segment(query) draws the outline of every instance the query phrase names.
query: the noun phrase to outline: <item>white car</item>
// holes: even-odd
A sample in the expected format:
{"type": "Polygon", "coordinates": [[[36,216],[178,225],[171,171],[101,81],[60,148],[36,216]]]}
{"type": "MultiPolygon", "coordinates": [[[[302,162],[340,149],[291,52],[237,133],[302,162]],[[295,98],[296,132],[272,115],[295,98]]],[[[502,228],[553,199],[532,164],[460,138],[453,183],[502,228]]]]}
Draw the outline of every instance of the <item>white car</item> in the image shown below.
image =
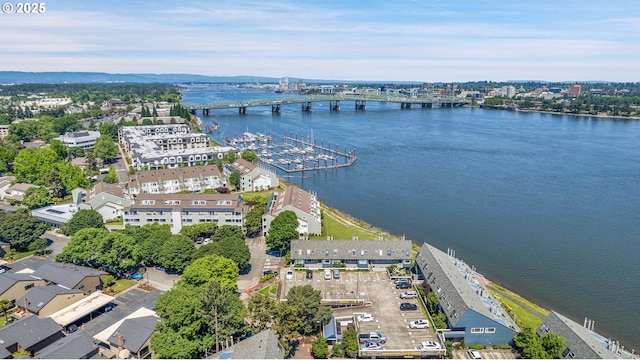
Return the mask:
{"type": "Polygon", "coordinates": [[[429,328],[429,324],[428,320],[424,319],[419,319],[421,320],[416,320],[411,322],[409,326],[413,329],[420,329],[429,328]]]}
{"type": "Polygon", "coordinates": [[[324,275],[324,279],[327,280],[331,280],[332,274],[331,276],[331,271],[329,269],[325,269],[324,275]]]}
{"type": "Polygon", "coordinates": [[[293,278],[293,271],[289,270],[288,272],[287,270],[286,276],[286,280],[292,280],[293,278]]]}
{"type": "Polygon", "coordinates": [[[365,314],[360,314],[357,318],[358,321],[361,322],[367,322],[374,321],[374,319],[372,315],[367,313],[363,313],[365,314]]]}
{"type": "Polygon", "coordinates": [[[436,350],[441,348],[440,344],[432,341],[425,341],[421,343],[420,348],[422,350],[436,350]]]}
{"type": "Polygon", "coordinates": [[[378,350],[382,349],[382,345],[378,342],[369,342],[361,345],[361,350],[378,350]]]}
{"type": "Polygon", "coordinates": [[[482,359],[481,355],[479,351],[470,349],[468,352],[469,358],[472,359],[476,360],[480,360],[482,359]]]}

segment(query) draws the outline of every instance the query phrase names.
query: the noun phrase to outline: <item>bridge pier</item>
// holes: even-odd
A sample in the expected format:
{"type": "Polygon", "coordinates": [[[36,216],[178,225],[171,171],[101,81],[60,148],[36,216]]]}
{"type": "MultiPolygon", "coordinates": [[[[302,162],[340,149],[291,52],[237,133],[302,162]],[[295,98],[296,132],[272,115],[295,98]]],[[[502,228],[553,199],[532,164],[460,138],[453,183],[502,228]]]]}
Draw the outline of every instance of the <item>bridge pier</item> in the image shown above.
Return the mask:
{"type": "Polygon", "coordinates": [[[412,107],[412,103],[403,103],[405,102],[401,103],[401,109],[411,109],[412,107]]]}
{"type": "Polygon", "coordinates": [[[196,109],[190,109],[190,113],[194,115],[196,115],[196,109]]]}
{"type": "Polygon", "coordinates": [[[340,101],[338,100],[331,100],[330,103],[330,111],[340,111],[340,101]]]}
{"type": "Polygon", "coordinates": [[[356,100],[355,105],[355,109],[358,110],[366,110],[366,101],[362,100],[356,100]]]}
{"type": "Polygon", "coordinates": [[[303,102],[302,105],[302,111],[305,112],[311,112],[312,110],[312,102],[303,102]]]}
{"type": "Polygon", "coordinates": [[[240,107],[238,108],[239,110],[239,114],[242,115],[246,115],[247,113],[247,107],[240,107]]]}
{"type": "Polygon", "coordinates": [[[281,105],[279,104],[272,104],[272,113],[281,113],[281,105]]]}
{"type": "Polygon", "coordinates": [[[443,102],[442,104],[441,102],[441,107],[453,107],[453,103],[451,102],[443,102]]]}
{"type": "Polygon", "coordinates": [[[210,114],[210,109],[205,108],[204,110],[203,108],[203,116],[209,116],[210,114]]]}
{"type": "Polygon", "coordinates": [[[433,104],[431,103],[422,103],[421,106],[422,104],[422,108],[432,108],[433,106],[433,104]]]}

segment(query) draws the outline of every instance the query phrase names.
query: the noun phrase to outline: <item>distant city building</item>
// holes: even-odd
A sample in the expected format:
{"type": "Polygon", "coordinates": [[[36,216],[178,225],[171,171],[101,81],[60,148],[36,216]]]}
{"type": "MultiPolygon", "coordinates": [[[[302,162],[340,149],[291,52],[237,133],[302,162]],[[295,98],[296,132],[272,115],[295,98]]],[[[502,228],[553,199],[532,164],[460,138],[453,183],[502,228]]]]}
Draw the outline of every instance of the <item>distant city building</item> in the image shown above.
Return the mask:
{"type": "Polygon", "coordinates": [[[569,90],[569,95],[572,96],[576,97],[580,95],[581,87],[581,85],[579,84],[575,84],[571,86],[569,90]]]}
{"type": "Polygon", "coordinates": [[[227,225],[234,225],[242,227],[244,223],[244,217],[250,208],[244,202],[241,195],[235,194],[139,194],[132,205],[124,209],[124,225],[141,226],[154,223],[170,225],[172,233],[179,233],[183,226],[207,222],[216,222],[218,226],[227,225]]]}
{"type": "Polygon", "coordinates": [[[504,87],[500,88],[500,92],[501,96],[506,96],[504,97],[513,98],[511,97],[515,96],[516,90],[514,86],[508,85],[510,86],[502,86],[504,87]]]}
{"type": "Polygon", "coordinates": [[[149,193],[155,194],[162,193],[166,194],[177,193],[184,190],[188,190],[192,192],[199,192],[205,189],[214,189],[225,185],[224,178],[216,165],[202,165],[204,166],[181,167],[166,169],[139,171],[130,177],[129,192],[133,195],[149,193]]]}
{"type": "Polygon", "coordinates": [[[296,186],[289,186],[281,193],[276,192],[272,193],[267,205],[267,207],[262,219],[263,234],[266,236],[268,234],[271,222],[281,213],[288,210],[293,211],[296,215],[299,224],[297,230],[302,237],[306,234],[313,235],[321,235],[321,223],[320,204],[315,194],[307,192],[296,186]]]}
{"type": "Polygon", "coordinates": [[[87,131],[83,130],[83,131],[68,132],[63,135],[56,138],[61,141],[70,147],[79,147],[83,149],[89,149],[94,147],[97,139],[101,136],[99,131],[87,131]]]}

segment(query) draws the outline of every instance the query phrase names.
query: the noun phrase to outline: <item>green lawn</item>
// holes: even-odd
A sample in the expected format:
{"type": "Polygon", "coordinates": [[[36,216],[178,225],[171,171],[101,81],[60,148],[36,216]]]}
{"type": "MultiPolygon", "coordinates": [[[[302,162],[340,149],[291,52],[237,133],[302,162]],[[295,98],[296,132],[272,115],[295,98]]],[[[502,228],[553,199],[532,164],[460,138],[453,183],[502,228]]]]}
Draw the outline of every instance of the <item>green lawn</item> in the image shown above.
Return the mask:
{"type": "Polygon", "coordinates": [[[116,293],[123,291],[128,288],[134,286],[137,282],[138,281],[127,279],[121,279],[116,281],[114,285],[111,286],[111,290],[115,292],[116,293]]]}
{"type": "Polygon", "coordinates": [[[535,329],[542,324],[542,319],[548,315],[548,311],[516,294],[509,291],[493,283],[489,283],[487,287],[495,298],[499,299],[505,308],[510,314],[513,319],[515,315],[517,325],[521,327],[530,327],[535,329]]]}
{"type": "Polygon", "coordinates": [[[245,202],[254,201],[258,203],[266,203],[269,199],[269,198],[273,191],[264,191],[262,192],[248,192],[242,193],[243,198],[245,202]]]}
{"type": "Polygon", "coordinates": [[[351,227],[336,220],[329,216],[324,216],[322,220],[322,232],[320,236],[310,236],[311,239],[327,239],[327,236],[330,235],[337,240],[351,240],[353,236],[358,236],[358,239],[363,240],[373,240],[377,238],[374,235],[351,227]]]}
{"type": "Polygon", "coordinates": [[[258,293],[259,293],[267,297],[275,299],[277,293],[278,283],[274,283],[258,291],[258,293]]]}

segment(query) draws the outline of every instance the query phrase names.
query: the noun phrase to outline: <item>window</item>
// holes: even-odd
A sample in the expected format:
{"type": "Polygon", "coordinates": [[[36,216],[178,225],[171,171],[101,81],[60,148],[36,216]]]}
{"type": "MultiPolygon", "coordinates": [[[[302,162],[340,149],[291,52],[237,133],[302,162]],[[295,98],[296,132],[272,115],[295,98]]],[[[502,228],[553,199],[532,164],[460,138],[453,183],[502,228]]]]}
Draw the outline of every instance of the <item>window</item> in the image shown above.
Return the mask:
{"type": "Polygon", "coordinates": [[[471,333],[484,333],[484,328],[471,328],[471,333]]]}
{"type": "Polygon", "coordinates": [[[30,289],[34,287],[34,283],[32,283],[30,284],[25,286],[25,291],[30,289]]]}
{"type": "Polygon", "coordinates": [[[496,328],[485,328],[485,333],[494,333],[496,332],[496,328]]]}

